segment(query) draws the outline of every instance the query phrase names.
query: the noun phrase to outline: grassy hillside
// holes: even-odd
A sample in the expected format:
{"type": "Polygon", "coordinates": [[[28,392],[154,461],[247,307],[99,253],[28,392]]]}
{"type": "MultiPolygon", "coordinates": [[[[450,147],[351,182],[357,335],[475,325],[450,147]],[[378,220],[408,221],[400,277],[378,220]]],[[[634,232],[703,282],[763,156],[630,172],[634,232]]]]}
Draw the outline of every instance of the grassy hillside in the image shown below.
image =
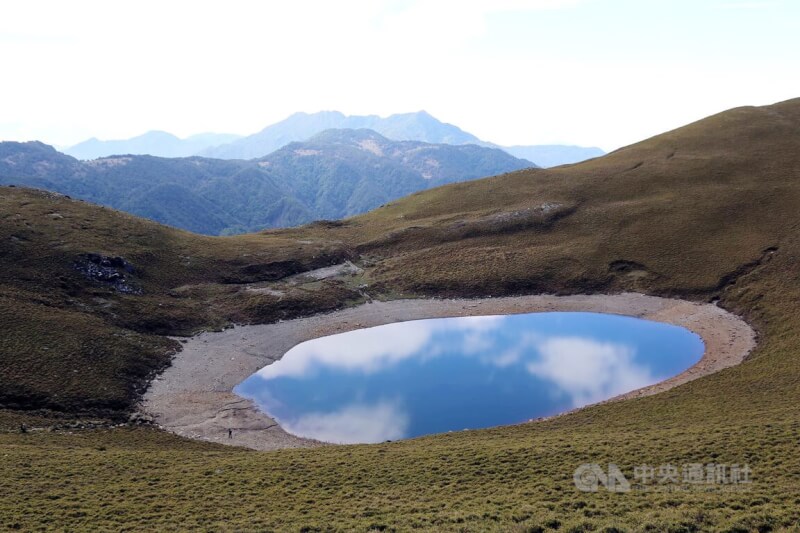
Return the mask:
{"type": "MultiPolygon", "coordinates": [[[[8,527],[184,529],[367,530],[540,531],[792,531],[800,528],[800,413],[800,241],[800,99],[761,108],[738,108],[582,164],[548,170],[530,170],[422,192],[345,222],[231,238],[206,238],[171,230],[121,214],[58,197],[16,189],[0,189],[0,269],[3,391],[17,389],[19,398],[6,398],[0,421],[10,432],[0,435],[5,456],[0,516],[8,527]],[[151,429],[129,429],[12,433],[22,419],[40,427],[98,403],[97,378],[129,402],[146,372],[162,365],[174,344],[156,335],[239,321],[265,321],[359,301],[359,290],[344,283],[327,286],[289,284],[285,274],[346,257],[367,268],[359,282],[371,296],[605,292],[628,290],[714,301],[745,316],[759,331],[759,346],[746,363],[652,397],[599,406],[542,423],[429,437],[390,444],[259,453],[189,443],[151,429]],[[755,482],[744,491],[705,491],[689,487],[675,492],[581,493],[571,483],[574,469],[583,462],[616,463],[629,475],[638,464],[749,463],[755,482]],[[137,268],[125,282],[142,289],[142,295],[124,293],[87,278],[71,264],[86,252],[122,257],[137,268]],[[296,291],[294,306],[246,289],[252,285],[296,291]],[[97,372],[104,358],[132,371],[97,372]],[[20,412],[26,399],[54,411],[20,412]],[[72,361],[81,361],[83,369],[64,381],[72,361]],[[68,406],[51,399],[57,394],[75,399],[68,406]]],[[[121,414],[128,403],[105,400],[101,408],[121,414]]]]}
{"type": "Polygon", "coordinates": [[[342,261],[349,254],[343,246],[322,241],[300,241],[267,234],[215,239],[175,230],[122,213],[50,193],[5,187],[0,194],[0,262],[0,328],[4,333],[0,342],[0,404],[23,409],[49,408],[60,412],[88,412],[117,417],[128,408],[148,376],[165,365],[179,344],[160,335],[189,333],[201,327],[219,327],[232,321],[273,320],[340,306],[360,295],[335,284],[322,285],[313,291],[289,291],[279,304],[274,296],[244,292],[247,285],[342,261]],[[89,273],[101,266],[92,262],[92,254],[111,260],[122,257],[132,272],[115,265],[103,268],[124,278],[125,285],[89,273]]]}
{"type": "Polygon", "coordinates": [[[450,186],[414,195],[351,221],[336,234],[354,244],[361,251],[386,258],[376,277],[392,286],[419,292],[490,294],[519,290],[572,292],[593,289],[636,288],[652,292],[709,297],[718,293],[730,278],[752,267],[769,250],[792,238],[797,222],[799,162],[798,100],[774,106],[733,110],[585,163],[551,170],[524,171],[474,183],[450,186]],[[447,261],[437,260],[446,251],[447,261]]]}

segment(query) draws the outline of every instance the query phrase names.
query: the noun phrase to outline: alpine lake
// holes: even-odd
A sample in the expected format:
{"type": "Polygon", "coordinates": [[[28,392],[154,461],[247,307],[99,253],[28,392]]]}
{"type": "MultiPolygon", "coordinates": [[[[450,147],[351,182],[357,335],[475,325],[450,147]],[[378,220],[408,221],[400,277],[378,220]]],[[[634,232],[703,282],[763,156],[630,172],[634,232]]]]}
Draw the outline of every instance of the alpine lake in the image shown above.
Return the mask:
{"type": "Polygon", "coordinates": [[[618,315],[580,312],[549,312],[528,314],[427,319],[394,323],[314,339],[295,346],[278,361],[261,369],[234,388],[236,393],[252,400],[293,435],[334,443],[375,443],[439,433],[519,423],[535,418],[551,416],[607,399],[653,384],[683,372],[701,359],[705,346],[698,335],[678,326],[618,315]]]}

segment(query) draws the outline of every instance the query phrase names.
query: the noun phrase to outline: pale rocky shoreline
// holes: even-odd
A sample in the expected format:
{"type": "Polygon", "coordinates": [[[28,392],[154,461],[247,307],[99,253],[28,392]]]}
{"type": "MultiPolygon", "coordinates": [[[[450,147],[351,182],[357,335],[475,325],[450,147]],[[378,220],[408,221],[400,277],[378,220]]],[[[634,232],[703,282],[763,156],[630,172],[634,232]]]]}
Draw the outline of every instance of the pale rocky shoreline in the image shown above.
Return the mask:
{"type": "Polygon", "coordinates": [[[232,393],[234,387],[253,373],[279,359],[296,344],[318,337],[395,322],[429,318],[556,311],[585,311],[625,315],[682,326],[698,334],[705,344],[705,353],[699,362],[679,375],[645,388],[630,392],[606,401],[615,401],[654,394],[742,362],[756,345],[756,333],[744,320],[712,304],[703,304],[631,293],[614,295],[595,295],[557,296],[543,295],[478,299],[415,299],[374,302],[326,314],[265,325],[240,326],[220,332],[207,332],[184,340],[183,350],[175,356],[171,366],[153,381],[145,395],[141,407],[164,429],[186,437],[262,450],[326,445],[320,442],[296,437],[284,431],[277,422],[257,409],[253,402],[232,393]],[[228,438],[228,428],[233,428],[233,438],[228,438]]]}

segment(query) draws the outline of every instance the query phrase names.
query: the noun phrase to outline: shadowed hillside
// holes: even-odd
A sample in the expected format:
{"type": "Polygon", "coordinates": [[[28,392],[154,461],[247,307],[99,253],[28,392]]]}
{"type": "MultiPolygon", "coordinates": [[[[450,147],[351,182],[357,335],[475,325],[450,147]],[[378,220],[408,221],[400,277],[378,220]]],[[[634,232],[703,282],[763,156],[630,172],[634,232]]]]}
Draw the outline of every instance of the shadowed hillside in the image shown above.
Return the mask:
{"type": "Polygon", "coordinates": [[[245,292],[248,283],[271,280],[344,260],[349,254],[341,245],[332,246],[325,241],[298,242],[276,236],[254,235],[217,239],[192,234],[56,194],[17,188],[0,188],[0,263],[0,326],[3,331],[0,359],[0,405],[25,410],[50,409],[60,413],[82,413],[118,417],[129,408],[152,373],[167,364],[178,343],[157,335],[188,333],[201,327],[219,327],[232,321],[273,320],[340,306],[360,295],[335,284],[321,286],[312,291],[288,291],[278,304],[271,296],[245,292]]]}
{"type": "Polygon", "coordinates": [[[1,487],[0,511],[23,530],[47,525],[41,517],[50,516],[60,524],[120,529],[130,515],[145,516],[151,527],[292,529],[510,531],[791,531],[800,526],[797,442],[800,437],[800,240],[800,99],[769,106],[737,108],[581,164],[547,170],[530,170],[421,192],[348,220],[231,238],[207,238],[172,230],[119,213],[53,195],[17,189],[0,188],[0,318],[4,332],[0,363],[6,428],[24,419],[44,427],[49,419],[97,408],[121,417],[150,372],[162,367],[178,344],[158,335],[240,322],[264,322],[358,302],[362,297],[435,296],[638,291],[712,302],[744,315],[760,333],[759,346],[745,363],[654,396],[597,406],[545,422],[427,437],[397,443],[260,454],[183,442],[152,430],[83,431],[73,435],[0,435],[13,460],[1,487]],[[576,465],[617,463],[627,473],[640,464],[747,463],[754,471],[755,482],[742,492],[679,491],[587,494],[576,491],[571,481],[576,465]],[[298,283],[289,274],[348,259],[365,269],[357,279],[298,283]],[[31,473],[70,476],[69,489],[51,484],[43,494],[31,473]],[[21,406],[52,409],[24,413],[21,406]],[[170,506],[151,505],[168,498],[170,506]]]}

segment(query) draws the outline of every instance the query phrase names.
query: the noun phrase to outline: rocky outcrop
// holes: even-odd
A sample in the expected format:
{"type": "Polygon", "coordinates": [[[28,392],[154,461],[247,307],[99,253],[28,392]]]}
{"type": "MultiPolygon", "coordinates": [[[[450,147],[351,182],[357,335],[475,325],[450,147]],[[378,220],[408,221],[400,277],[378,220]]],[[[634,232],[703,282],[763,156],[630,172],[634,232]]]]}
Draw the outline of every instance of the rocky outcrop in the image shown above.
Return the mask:
{"type": "Polygon", "coordinates": [[[88,253],[81,256],[75,264],[75,269],[82,273],[86,278],[96,282],[107,284],[119,293],[137,295],[142,294],[142,289],[131,279],[135,276],[136,268],[122,257],[111,257],[93,253],[88,253]]]}

